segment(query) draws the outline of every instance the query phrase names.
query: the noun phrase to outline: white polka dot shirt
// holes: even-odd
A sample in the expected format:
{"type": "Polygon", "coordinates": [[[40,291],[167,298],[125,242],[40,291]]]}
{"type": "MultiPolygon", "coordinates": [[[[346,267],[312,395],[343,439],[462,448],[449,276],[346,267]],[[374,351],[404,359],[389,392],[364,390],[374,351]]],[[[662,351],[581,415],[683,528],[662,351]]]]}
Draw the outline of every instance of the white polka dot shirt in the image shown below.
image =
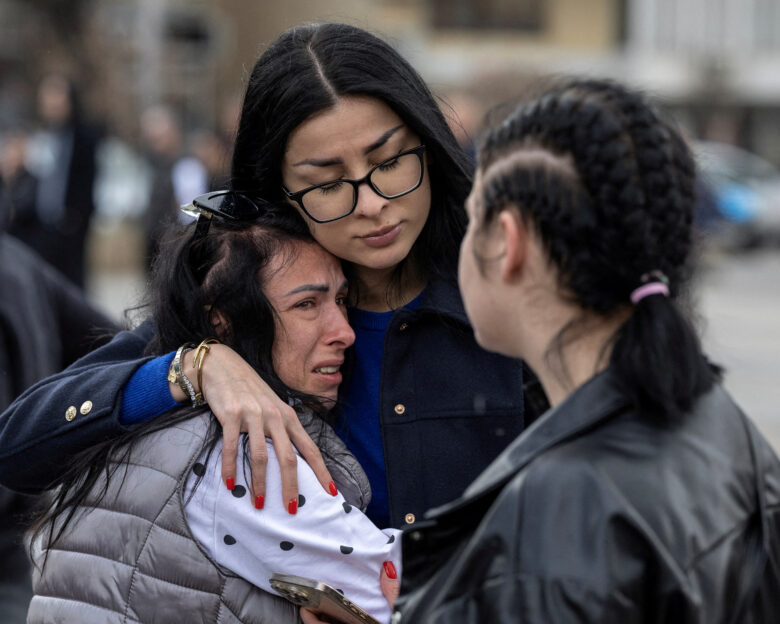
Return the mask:
{"type": "Polygon", "coordinates": [[[185,497],[185,512],[194,537],[217,563],[272,594],[269,578],[275,573],[297,575],[323,582],[334,587],[381,622],[389,622],[391,610],[378,585],[384,561],[392,561],[400,577],[401,572],[400,531],[393,529],[380,530],[358,509],[348,504],[340,494],[334,497],[324,490],[306,462],[298,455],[298,472],[299,496],[297,513],[292,515],[287,512],[287,501],[282,501],[280,469],[272,442],[266,439],[268,454],[265,505],[261,511],[254,508],[247,482],[250,471],[242,469],[244,458],[243,444],[239,444],[238,471],[232,492],[227,489],[221,478],[221,440],[205,465],[205,451],[195,464],[186,484],[185,497]],[[187,500],[199,474],[201,479],[192,498],[187,500]]]}

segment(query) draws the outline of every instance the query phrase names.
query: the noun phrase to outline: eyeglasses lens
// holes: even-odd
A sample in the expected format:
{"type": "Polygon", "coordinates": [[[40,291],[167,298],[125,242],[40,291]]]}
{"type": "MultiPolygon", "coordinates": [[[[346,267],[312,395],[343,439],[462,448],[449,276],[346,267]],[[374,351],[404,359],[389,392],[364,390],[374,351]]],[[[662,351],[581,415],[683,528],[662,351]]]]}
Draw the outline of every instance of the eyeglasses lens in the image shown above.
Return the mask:
{"type": "MultiPolygon", "coordinates": [[[[422,173],[420,158],[417,153],[409,153],[384,162],[374,169],[370,176],[371,183],[380,194],[387,198],[397,197],[411,191],[419,184],[422,173]]],[[[335,219],[350,213],[354,206],[356,189],[350,184],[336,180],[331,183],[313,189],[303,195],[301,200],[307,212],[316,219],[325,220],[335,219]]]]}

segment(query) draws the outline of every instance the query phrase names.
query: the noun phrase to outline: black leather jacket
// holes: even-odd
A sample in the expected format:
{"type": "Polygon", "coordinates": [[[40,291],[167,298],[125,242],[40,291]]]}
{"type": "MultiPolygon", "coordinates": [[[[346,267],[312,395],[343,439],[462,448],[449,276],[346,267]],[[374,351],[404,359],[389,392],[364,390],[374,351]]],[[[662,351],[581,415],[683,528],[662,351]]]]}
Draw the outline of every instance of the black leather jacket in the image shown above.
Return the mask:
{"type": "Polygon", "coordinates": [[[404,534],[404,578],[393,623],[517,622],[530,623],[587,622],[664,622],[713,624],[723,622],[775,622],[780,615],[780,460],[720,386],[703,396],[684,421],[669,427],[640,419],[617,390],[608,370],[591,380],[516,439],[466,491],[460,499],[433,512],[404,534]]]}

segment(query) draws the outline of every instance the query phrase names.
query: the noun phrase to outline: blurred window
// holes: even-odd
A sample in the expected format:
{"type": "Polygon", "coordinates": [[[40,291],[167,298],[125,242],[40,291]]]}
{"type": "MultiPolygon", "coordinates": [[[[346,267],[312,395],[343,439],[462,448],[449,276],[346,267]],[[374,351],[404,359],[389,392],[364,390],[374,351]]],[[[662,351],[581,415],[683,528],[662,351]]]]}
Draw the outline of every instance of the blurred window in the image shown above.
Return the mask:
{"type": "Polygon", "coordinates": [[[539,0],[431,0],[432,18],[434,27],[441,28],[504,29],[517,29],[529,31],[537,31],[541,29],[543,19],[543,2],[539,0]]]}

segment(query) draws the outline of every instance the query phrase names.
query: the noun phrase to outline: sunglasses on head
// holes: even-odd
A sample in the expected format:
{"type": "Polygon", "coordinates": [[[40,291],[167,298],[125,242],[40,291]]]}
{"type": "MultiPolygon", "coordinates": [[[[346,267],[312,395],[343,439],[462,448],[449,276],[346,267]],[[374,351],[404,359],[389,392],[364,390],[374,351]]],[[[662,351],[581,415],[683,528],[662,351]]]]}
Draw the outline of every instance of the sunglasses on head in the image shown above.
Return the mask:
{"type": "Polygon", "coordinates": [[[256,219],[275,204],[258,197],[252,197],[246,193],[229,190],[220,190],[201,195],[193,199],[191,203],[180,207],[182,212],[197,219],[195,231],[193,238],[198,239],[205,237],[209,229],[213,217],[217,216],[230,221],[251,221],[256,219]]]}

